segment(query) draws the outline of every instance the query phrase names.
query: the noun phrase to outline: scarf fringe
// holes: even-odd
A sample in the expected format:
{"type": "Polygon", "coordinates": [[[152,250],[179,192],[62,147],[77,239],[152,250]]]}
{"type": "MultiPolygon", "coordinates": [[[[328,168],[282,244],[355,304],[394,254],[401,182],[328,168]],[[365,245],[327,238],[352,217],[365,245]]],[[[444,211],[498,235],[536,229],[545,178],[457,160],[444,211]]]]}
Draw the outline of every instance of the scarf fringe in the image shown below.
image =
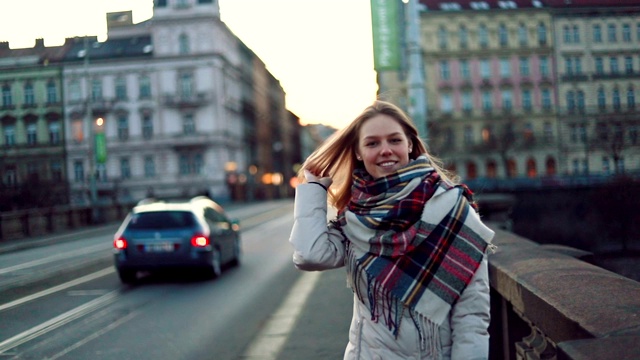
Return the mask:
{"type": "Polygon", "coordinates": [[[421,351],[428,351],[428,353],[432,359],[441,359],[442,353],[440,333],[440,326],[427,318],[415,312],[410,312],[410,315],[415,325],[418,330],[420,342],[420,347],[421,351]]]}

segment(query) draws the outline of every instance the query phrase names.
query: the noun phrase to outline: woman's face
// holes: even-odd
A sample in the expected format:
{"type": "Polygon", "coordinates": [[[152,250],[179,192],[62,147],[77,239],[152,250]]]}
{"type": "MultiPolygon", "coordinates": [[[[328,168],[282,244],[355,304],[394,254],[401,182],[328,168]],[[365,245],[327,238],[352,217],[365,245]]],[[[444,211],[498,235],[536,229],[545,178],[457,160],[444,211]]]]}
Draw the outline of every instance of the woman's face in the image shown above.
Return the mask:
{"type": "Polygon", "coordinates": [[[393,117],[383,114],[378,114],[365,121],[362,125],[360,131],[356,154],[357,159],[362,161],[367,172],[376,179],[390,174],[394,172],[408,164],[412,145],[410,141],[407,137],[402,127],[393,117]]]}

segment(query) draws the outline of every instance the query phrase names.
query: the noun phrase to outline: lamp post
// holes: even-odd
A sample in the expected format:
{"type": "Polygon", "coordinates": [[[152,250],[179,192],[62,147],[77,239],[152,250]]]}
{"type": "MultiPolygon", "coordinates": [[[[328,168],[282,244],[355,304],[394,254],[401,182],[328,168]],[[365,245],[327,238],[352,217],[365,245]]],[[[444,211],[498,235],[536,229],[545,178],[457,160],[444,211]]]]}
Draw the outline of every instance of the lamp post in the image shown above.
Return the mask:
{"type": "Polygon", "coordinates": [[[409,64],[408,75],[408,92],[410,103],[409,112],[418,130],[418,134],[422,139],[427,140],[428,133],[427,126],[427,108],[425,86],[424,66],[423,62],[420,35],[420,17],[419,13],[418,0],[403,0],[408,5],[405,12],[407,21],[407,48],[409,64]]]}

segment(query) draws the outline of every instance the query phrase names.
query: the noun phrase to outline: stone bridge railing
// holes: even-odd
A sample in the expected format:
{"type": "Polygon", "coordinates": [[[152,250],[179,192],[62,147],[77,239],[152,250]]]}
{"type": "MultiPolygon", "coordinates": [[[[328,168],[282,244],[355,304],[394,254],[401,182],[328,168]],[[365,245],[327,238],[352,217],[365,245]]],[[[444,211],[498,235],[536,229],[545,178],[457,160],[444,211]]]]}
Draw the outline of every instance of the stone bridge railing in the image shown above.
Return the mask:
{"type": "Polygon", "coordinates": [[[491,360],[531,359],[583,360],[590,359],[607,360],[640,359],[640,283],[591,264],[589,254],[575,249],[541,245],[501,229],[501,224],[487,222],[497,232],[493,243],[499,247],[489,258],[490,279],[492,296],[491,347],[491,360]]]}

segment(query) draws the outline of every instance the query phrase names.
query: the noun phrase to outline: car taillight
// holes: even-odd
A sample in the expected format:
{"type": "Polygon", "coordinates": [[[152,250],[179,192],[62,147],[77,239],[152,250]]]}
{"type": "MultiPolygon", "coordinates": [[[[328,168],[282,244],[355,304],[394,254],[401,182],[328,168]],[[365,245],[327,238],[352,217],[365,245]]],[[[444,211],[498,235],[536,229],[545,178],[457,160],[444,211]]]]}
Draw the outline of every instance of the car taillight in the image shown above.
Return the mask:
{"type": "Polygon", "coordinates": [[[210,241],[208,237],[205,236],[200,234],[195,234],[191,239],[191,245],[195,247],[205,247],[209,245],[210,245],[210,241]]]}
{"type": "Polygon", "coordinates": [[[121,238],[115,239],[113,244],[114,248],[119,249],[117,250],[122,250],[126,249],[128,244],[127,243],[126,239],[123,237],[119,237],[121,238]]]}

